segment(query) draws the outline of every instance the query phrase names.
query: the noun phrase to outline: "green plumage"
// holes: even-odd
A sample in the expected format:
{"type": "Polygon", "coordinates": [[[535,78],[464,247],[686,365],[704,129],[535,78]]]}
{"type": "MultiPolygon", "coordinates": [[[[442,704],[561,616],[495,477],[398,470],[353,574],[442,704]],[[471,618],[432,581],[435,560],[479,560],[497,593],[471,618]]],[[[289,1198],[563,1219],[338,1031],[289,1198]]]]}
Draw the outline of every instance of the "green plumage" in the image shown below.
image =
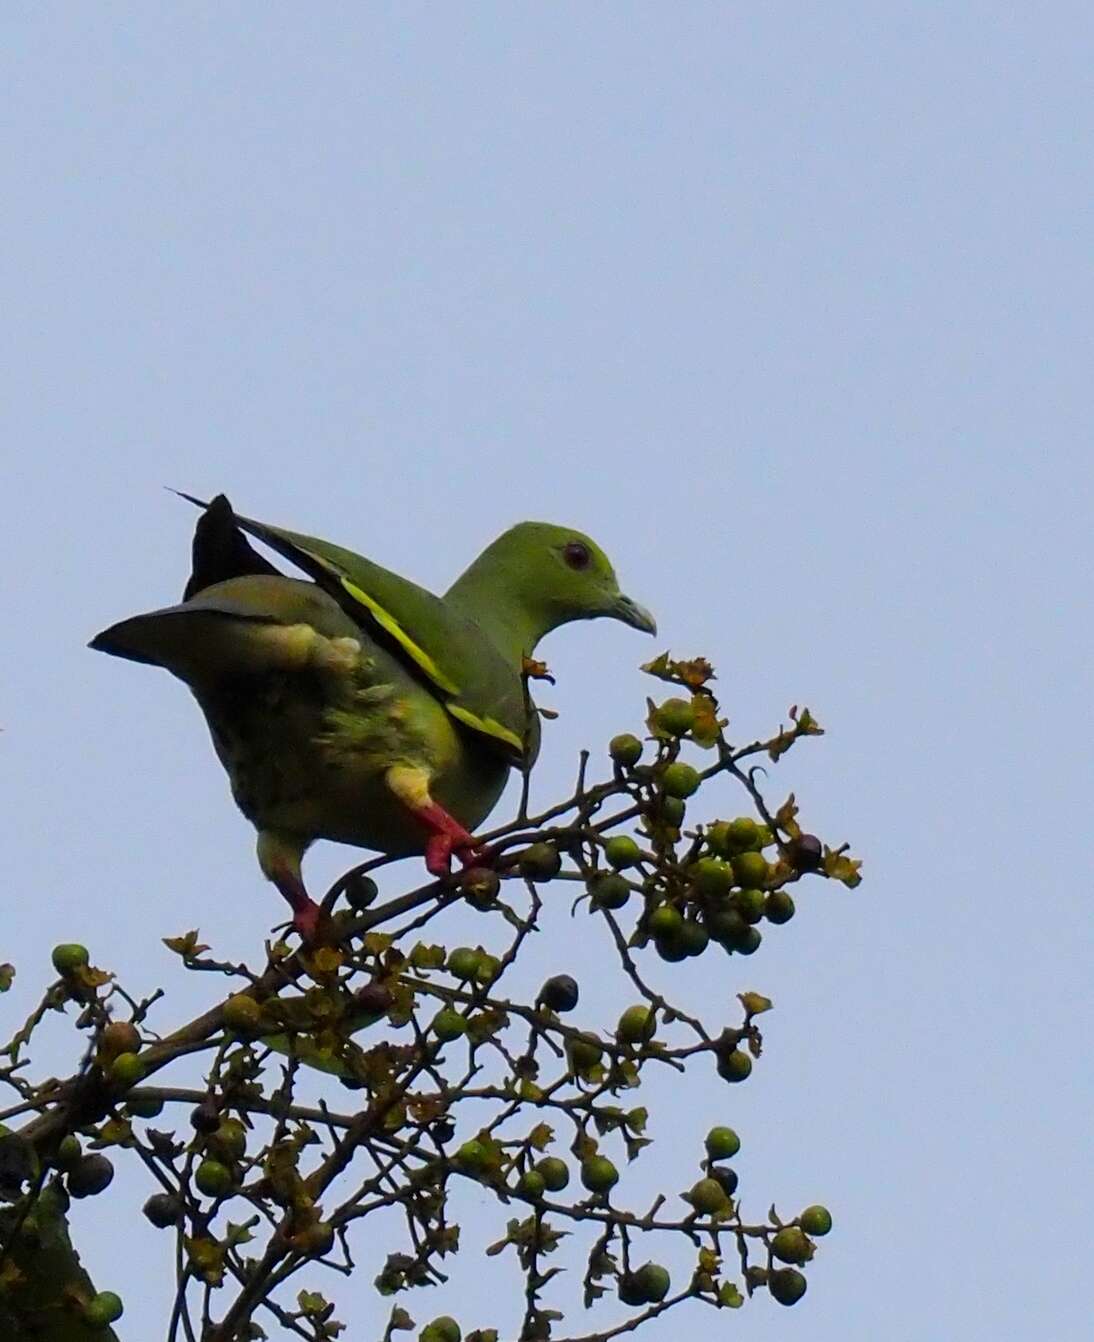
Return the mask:
{"type": "Polygon", "coordinates": [[[650,616],[620,595],[611,567],[588,537],[544,524],[522,524],[494,542],[442,599],[339,546],[236,517],[222,495],[203,512],[195,537],[193,570],[184,603],[121,621],[94,638],[92,648],[166,668],[190,686],[206,718],[238,806],[259,831],[259,862],[293,905],[301,931],[315,932],[314,913],[300,879],[300,857],[314,838],[325,837],[396,855],[425,851],[432,871],[445,870],[448,852],[472,853],[471,831],[487,816],[503,791],[511,762],[538,747],[538,714],[526,721],[521,660],[547,630],[569,619],[609,615],[653,632],[650,616]],[[241,526],[302,568],[315,582],[284,577],[247,544],[241,526]]]}

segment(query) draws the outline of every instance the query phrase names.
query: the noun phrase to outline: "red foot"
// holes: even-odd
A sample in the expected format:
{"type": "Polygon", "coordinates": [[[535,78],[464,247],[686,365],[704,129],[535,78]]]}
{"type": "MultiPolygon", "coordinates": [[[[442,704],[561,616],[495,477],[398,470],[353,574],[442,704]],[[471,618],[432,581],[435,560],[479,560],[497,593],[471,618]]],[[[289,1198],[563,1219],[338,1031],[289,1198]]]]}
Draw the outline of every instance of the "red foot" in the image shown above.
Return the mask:
{"type": "Polygon", "coordinates": [[[322,912],[320,906],[309,898],[306,903],[295,908],[292,921],[292,926],[306,944],[317,940],[322,912]]]}
{"type": "Polygon", "coordinates": [[[432,803],[415,811],[416,816],[432,832],[426,844],[425,859],[427,870],[438,879],[451,875],[451,862],[454,854],[464,867],[474,865],[481,860],[481,854],[473,837],[439,805],[432,803]]]}

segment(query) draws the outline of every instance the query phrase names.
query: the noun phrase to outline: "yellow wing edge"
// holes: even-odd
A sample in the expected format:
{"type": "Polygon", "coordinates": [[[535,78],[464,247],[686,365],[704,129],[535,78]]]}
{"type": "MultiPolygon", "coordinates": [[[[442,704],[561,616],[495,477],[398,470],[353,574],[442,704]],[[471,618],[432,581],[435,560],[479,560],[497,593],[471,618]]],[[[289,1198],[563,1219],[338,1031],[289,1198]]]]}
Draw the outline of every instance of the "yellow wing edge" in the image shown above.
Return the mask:
{"type": "Polygon", "coordinates": [[[462,705],[450,702],[446,706],[449,713],[467,726],[478,732],[491,736],[501,741],[521,755],[524,753],[524,742],[516,733],[489,717],[480,717],[462,705]]]}
{"type": "Polygon", "coordinates": [[[459,694],[461,690],[441,670],[430,655],[411,639],[399,623],[377,602],[356,584],[340,574],[340,582],[346,592],[368,610],[386,632],[390,634],[416,663],[442,691],[453,696],[459,694]]]}

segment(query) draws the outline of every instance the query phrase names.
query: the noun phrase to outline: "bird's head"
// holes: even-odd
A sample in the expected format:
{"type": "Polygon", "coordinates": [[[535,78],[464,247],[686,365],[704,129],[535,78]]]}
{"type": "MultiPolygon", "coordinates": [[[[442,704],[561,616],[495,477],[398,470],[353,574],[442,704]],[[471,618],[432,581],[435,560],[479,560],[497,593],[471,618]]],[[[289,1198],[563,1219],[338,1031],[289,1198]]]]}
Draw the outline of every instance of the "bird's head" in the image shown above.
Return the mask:
{"type": "Polygon", "coordinates": [[[539,636],[569,621],[602,617],[616,619],[648,634],[656,633],[656,621],[646,609],[622,593],[613,567],[605,553],[591,538],[575,529],[542,522],[521,522],[502,534],[483,552],[450,592],[474,587],[480,616],[484,608],[483,594],[492,590],[510,620],[516,617],[539,636]]]}

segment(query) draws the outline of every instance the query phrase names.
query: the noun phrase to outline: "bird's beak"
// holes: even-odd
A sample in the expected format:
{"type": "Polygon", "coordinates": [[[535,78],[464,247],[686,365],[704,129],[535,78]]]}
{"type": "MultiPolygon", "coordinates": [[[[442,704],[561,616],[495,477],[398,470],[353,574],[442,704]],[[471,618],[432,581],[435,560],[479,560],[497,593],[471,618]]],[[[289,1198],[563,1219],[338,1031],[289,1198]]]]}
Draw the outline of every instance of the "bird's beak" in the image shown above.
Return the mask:
{"type": "Polygon", "coordinates": [[[611,616],[641,631],[656,636],[657,628],[656,621],[651,613],[645,608],[625,595],[620,595],[613,604],[610,612],[611,616]]]}

